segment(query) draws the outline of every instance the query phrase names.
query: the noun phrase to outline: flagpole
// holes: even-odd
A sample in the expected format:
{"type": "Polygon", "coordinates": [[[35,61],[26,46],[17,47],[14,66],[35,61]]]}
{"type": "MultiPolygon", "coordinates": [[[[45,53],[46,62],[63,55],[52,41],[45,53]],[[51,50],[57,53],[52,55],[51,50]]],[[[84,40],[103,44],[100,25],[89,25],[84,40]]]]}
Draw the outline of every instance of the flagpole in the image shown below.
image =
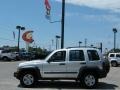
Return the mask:
{"type": "Polygon", "coordinates": [[[65,17],[65,0],[62,0],[62,13],[61,26],[61,48],[64,48],[64,23],[65,19],[64,21],[65,17]]]}

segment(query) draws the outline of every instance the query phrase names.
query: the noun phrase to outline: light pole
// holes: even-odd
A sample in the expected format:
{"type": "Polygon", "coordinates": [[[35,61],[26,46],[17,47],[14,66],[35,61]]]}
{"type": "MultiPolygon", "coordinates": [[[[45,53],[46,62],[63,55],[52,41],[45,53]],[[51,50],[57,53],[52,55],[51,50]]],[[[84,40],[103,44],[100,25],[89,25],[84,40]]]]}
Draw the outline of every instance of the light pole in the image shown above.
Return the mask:
{"type": "Polygon", "coordinates": [[[79,43],[79,48],[82,42],[81,41],[77,42],[79,43]]]}
{"type": "Polygon", "coordinates": [[[56,35],[56,49],[60,48],[59,47],[59,40],[60,36],[56,35]]]}
{"type": "Polygon", "coordinates": [[[91,44],[91,48],[92,47],[95,45],[91,44]]]}
{"type": "Polygon", "coordinates": [[[62,0],[62,16],[60,21],[50,21],[50,23],[62,22],[61,23],[61,49],[64,48],[64,28],[65,16],[65,0],[62,0]]]}
{"type": "Polygon", "coordinates": [[[17,26],[16,25],[16,29],[18,29],[18,54],[19,52],[19,48],[20,36],[20,30],[25,30],[25,27],[17,26]]]}
{"type": "Polygon", "coordinates": [[[117,29],[115,28],[113,28],[114,36],[114,51],[115,53],[116,45],[116,37],[117,29]]]}
{"type": "Polygon", "coordinates": [[[61,48],[64,48],[64,25],[65,13],[65,0],[62,0],[62,13],[61,26],[61,48]]]}

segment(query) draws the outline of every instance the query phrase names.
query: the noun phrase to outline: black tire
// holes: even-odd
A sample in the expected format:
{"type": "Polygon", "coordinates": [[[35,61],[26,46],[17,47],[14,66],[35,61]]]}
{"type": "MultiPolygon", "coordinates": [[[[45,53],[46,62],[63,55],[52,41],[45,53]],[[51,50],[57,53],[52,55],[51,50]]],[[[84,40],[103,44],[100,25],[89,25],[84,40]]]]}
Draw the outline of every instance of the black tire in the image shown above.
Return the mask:
{"type": "Polygon", "coordinates": [[[111,66],[113,67],[117,67],[118,65],[116,61],[112,61],[114,62],[111,62],[111,66]]]}
{"type": "Polygon", "coordinates": [[[15,58],[16,61],[19,61],[20,59],[19,55],[18,57],[17,55],[15,58]]]}
{"type": "Polygon", "coordinates": [[[37,78],[34,76],[36,75],[30,72],[25,72],[21,75],[20,80],[20,84],[24,87],[29,87],[27,88],[35,86],[37,82],[37,78]]]}
{"type": "Polygon", "coordinates": [[[3,57],[2,60],[5,61],[9,60],[9,58],[7,57],[3,57]]]}
{"type": "Polygon", "coordinates": [[[85,88],[87,88],[92,89],[90,88],[95,88],[98,82],[98,78],[97,77],[94,73],[90,72],[85,72],[87,73],[84,73],[80,79],[80,81],[81,85],[85,88]]]}

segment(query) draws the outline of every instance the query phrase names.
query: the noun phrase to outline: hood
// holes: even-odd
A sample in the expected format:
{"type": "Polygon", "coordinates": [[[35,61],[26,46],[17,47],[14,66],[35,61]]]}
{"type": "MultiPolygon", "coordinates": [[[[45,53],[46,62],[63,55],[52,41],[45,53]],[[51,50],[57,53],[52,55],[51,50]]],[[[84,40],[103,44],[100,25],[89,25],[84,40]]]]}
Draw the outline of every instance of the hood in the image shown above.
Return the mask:
{"type": "Polygon", "coordinates": [[[34,65],[41,64],[45,62],[45,60],[32,60],[34,61],[30,61],[24,62],[19,64],[19,67],[28,66],[34,65]]]}

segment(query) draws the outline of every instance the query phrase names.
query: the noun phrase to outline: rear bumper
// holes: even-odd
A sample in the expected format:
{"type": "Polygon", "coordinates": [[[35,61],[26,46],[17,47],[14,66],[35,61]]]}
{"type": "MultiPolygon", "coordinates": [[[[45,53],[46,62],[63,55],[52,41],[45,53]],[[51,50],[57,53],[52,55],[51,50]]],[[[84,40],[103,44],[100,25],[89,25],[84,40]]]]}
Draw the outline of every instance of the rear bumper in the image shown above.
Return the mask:
{"type": "Polygon", "coordinates": [[[100,71],[99,72],[99,78],[105,78],[106,77],[108,73],[103,70],[102,70],[100,71]]]}
{"type": "Polygon", "coordinates": [[[102,78],[106,77],[110,70],[110,64],[108,60],[105,60],[103,63],[103,71],[102,69],[99,73],[99,77],[102,78]]]}

